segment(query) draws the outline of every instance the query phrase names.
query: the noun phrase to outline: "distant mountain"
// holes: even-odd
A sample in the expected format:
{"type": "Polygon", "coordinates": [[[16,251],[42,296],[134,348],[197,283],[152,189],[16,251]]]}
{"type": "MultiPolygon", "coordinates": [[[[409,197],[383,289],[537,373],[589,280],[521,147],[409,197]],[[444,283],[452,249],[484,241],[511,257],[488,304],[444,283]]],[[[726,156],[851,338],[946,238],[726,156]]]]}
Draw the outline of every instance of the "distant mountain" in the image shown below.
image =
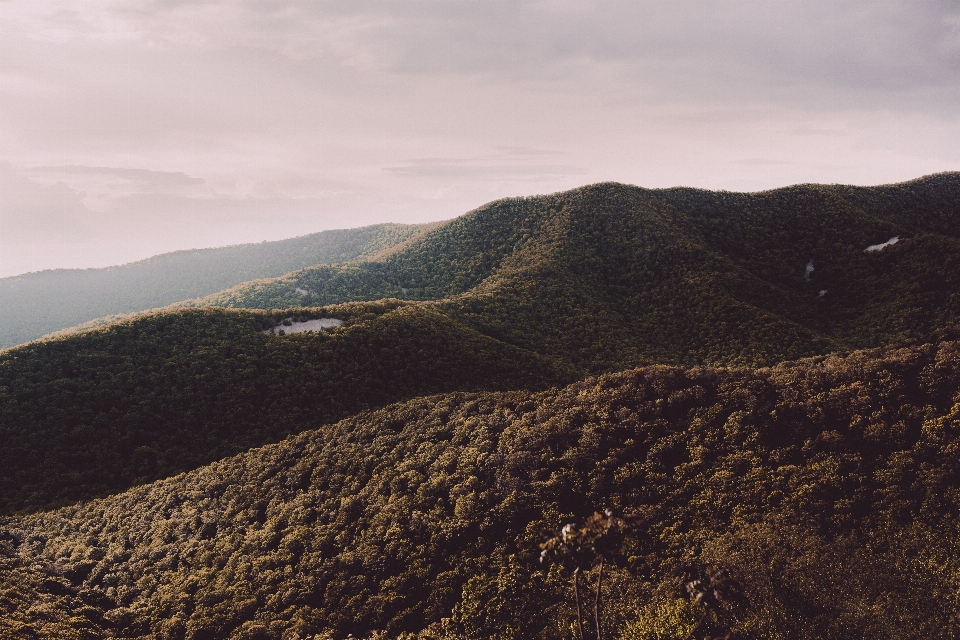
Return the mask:
{"type": "Polygon", "coordinates": [[[206,295],[253,279],[279,276],[292,270],[323,263],[337,263],[372,257],[436,225],[381,224],[357,229],[327,231],[280,241],[168,253],[130,264],[100,269],[63,269],[38,272],[0,279],[0,348],[17,345],[52,332],[105,316],[141,311],[164,306],[183,299],[206,295]]]}
{"type": "Polygon", "coordinates": [[[683,189],[648,190],[609,182],[547,196],[501,200],[479,208],[397,248],[382,258],[349,264],[309,267],[275,279],[248,283],[181,305],[274,308],[390,298],[439,301],[451,316],[501,341],[567,360],[583,370],[596,373],[652,363],[755,366],[835,351],[876,346],[920,335],[960,321],[960,173],[942,173],[901,184],[876,187],[803,185],[750,194],[683,189]]]}
{"type": "MultiPolygon", "coordinates": [[[[954,638],[960,616],[960,533],[957,503],[960,480],[960,333],[943,331],[932,343],[800,361],[760,371],[655,366],[583,380],[568,387],[541,392],[456,393],[413,400],[374,411],[112,497],[37,515],[0,519],[0,628],[5,637],[240,638],[397,638],[431,640],[498,638],[569,639],[575,626],[571,565],[540,563],[540,531],[583,522],[595,509],[638,516],[633,528],[606,541],[602,616],[608,638],[680,639],[695,627],[704,609],[688,599],[683,586],[713,566],[728,569],[745,587],[748,604],[730,614],[739,637],[838,640],[854,638],[954,638]]],[[[592,626],[596,562],[588,553],[579,577],[588,625],[592,626]]]]}

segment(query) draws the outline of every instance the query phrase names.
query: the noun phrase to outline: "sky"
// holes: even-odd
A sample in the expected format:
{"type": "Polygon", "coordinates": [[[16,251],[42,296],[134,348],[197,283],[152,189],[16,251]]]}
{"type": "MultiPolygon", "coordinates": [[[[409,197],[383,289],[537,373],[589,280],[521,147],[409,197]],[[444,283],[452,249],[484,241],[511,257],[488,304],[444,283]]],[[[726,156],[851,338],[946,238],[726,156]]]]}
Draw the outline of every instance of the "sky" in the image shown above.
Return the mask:
{"type": "Polygon", "coordinates": [[[872,185],[903,181],[936,172],[960,170],[960,0],[567,1],[477,0],[0,0],[0,277],[53,268],[98,267],[138,260],[161,252],[285,238],[332,228],[450,219],[497,198],[550,193],[600,181],[618,181],[655,189],[679,185],[749,192],[806,182],[872,185]]]}

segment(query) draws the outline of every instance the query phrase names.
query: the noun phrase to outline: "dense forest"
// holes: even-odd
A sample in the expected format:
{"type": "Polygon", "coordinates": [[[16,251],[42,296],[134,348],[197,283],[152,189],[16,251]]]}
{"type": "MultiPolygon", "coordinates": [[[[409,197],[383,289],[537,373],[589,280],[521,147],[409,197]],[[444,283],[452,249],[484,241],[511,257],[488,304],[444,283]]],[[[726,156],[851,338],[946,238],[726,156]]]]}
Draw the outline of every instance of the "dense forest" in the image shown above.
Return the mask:
{"type": "MultiPolygon", "coordinates": [[[[960,467],[960,334],[949,332],[926,344],[804,360],[761,371],[655,366],[596,377],[546,392],[458,393],[416,399],[380,409],[109,498],[0,522],[7,564],[20,563],[0,587],[7,637],[68,637],[66,629],[94,628],[105,638],[317,638],[372,637],[467,638],[570,638],[575,619],[570,566],[540,563],[541,530],[579,522],[604,507],[635,522],[606,552],[602,620],[611,638],[681,638],[696,626],[701,606],[687,599],[682,586],[714,566],[723,566],[743,583],[748,604],[733,620],[739,638],[953,638],[960,622],[960,557],[957,546],[960,467]],[[29,623],[36,636],[14,631],[29,623]],[[37,616],[38,605],[58,615],[37,616]]],[[[583,563],[584,584],[596,583],[597,565],[583,563]]]]}
{"type": "Polygon", "coordinates": [[[394,297],[412,300],[442,300],[449,314],[500,340],[572,361],[593,374],[652,363],[766,366],[788,359],[885,344],[922,335],[960,319],[960,174],[950,172],[886,187],[803,185],[750,194],[683,189],[649,190],[609,182],[553,195],[497,201],[443,225],[382,259],[306,268],[277,279],[247,283],[187,304],[235,307],[275,308],[394,297]],[[864,249],[895,237],[900,241],[875,252],[864,249]]]}
{"type": "Polygon", "coordinates": [[[226,456],[390,402],[443,391],[489,389],[543,388],[576,376],[552,360],[485,336],[430,307],[388,301],[380,303],[352,303],[290,316],[295,320],[326,315],[345,321],[337,330],[281,336],[261,332],[282,323],[285,313],[205,309],[153,314],[68,338],[31,343],[0,355],[0,513],[27,508],[35,509],[91,497],[200,466],[226,456]]]}
{"type": "Polygon", "coordinates": [[[260,278],[199,298],[0,351],[0,637],[196,640],[594,638],[600,622],[610,640],[734,638],[955,638],[960,618],[960,173],[879,187],[804,185],[751,194],[599,184],[553,195],[501,200],[429,229],[384,227],[278,278],[260,278]],[[343,322],[324,331],[298,332],[318,318],[343,322]]]}
{"type": "Polygon", "coordinates": [[[434,225],[381,224],[357,229],[326,231],[286,240],[208,249],[179,251],[120,266],[97,269],[63,269],[38,272],[0,279],[0,348],[14,346],[53,332],[106,316],[136,312],[163,306],[182,300],[206,295],[253,279],[276,277],[295,269],[322,263],[336,263],[371,258],[429,229],[434,225]]]}

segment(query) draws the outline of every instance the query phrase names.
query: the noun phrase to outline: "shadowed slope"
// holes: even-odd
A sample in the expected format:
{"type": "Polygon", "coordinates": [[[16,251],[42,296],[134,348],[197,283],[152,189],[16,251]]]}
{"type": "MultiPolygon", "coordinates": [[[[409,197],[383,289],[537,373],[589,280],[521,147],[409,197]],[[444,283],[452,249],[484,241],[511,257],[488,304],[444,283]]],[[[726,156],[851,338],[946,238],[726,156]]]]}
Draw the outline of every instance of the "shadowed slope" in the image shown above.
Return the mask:
{"type": "Polygon", "coordinates": [[[26,557],[58,563],[78,577],[77,586],[112,600],[125,637],[212,638],[278,638],[330,631],[337,639],[374,630],[421,632],[420,638],[568,638],[573,615],[568,576],[538,563],[538,530],[581,519],[599,507],[644,514],[631,547],[607,566],[607,629],[627,637],[684,637],[697,611],[677,594],[700,569],[720,562],[744,580],[753,609],[739,630],[749,636],[830,639],[885,637],[951,638],[960,612],[960,550],[956,544],[960,389],[960,341],[952,333],[931,344],[798,362],[767,370],[743,371],[654,367],[594,378],[554,391],[466,394],[422,398],[375,411],[113,497],[48,513],[2,521],[26,557]]]}
{"type": "Polygon", "coordinates": [[[341,328],[320,334],[264,335],[260,331],[280,322],[283,314],[212,309],[156,314],[61,339],[32,343],[0,354],[0,511],[43,507],[125,489],[133,484],[179,472],[355,413],[406,398],[443,391],[478,389],[542,388],[574,376],[554,361],[486,337],[429,307],[387,301],[304,311],[304,317],[331,316],[346,320],[341,328]]]}
{"type": "Polygon", "coordinates": [[[684,189],[653,191],[605,183],[551,196],[498,201],[437,228],[374,261],[309,269],[264,287],[301,287],[305,301],[384,295],[396,289],[408,297],[443,297],[436,302],[396,301],[283,312],[167,311],[129,320],[106,329],[38,343],[0,354],[0,509],[40,507],[119,490],[335,420],[359,410],[426,393],[474,389],[540,388],[588,375],[652,362],[755,365],[902,339],[957,322],[960,264],[958,174],[943,174],[900,185],[872,188],[806,185],[756,194],[733,194],[684,189]],[[315,317],[345,313],[346,327],[325,335],[268,337],[256,331],[292,313],[315,317]],[[902,240],[875,253],[863,250],[894,235],[902,240]]]}

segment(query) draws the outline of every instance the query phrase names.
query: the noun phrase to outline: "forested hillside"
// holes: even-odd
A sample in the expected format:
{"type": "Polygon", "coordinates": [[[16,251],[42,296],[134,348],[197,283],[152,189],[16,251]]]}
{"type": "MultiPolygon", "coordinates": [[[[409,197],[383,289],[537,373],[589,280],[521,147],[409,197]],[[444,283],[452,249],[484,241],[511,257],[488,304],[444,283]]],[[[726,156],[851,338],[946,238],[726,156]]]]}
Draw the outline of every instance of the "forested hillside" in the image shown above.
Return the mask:
{"type": "Polygon", "coordinates": [[[574,378],[573,372],[546,358],[486,337],[429,307],[389,302],[357,303],[304,312],[299,318],[330,316],[346,321],[338,330],[282,336],[260,333],[286,317],[280,313],[212,309],[156,314],[63,339],[32,343],[0,354],[0,513],[88,498],[189,469],[370,408],[421,395],[452,390],[539,388],[574,378]]]}
{"type": "Polygon", "coordinates": [[[575,638],[574,567],[587,608],[604,559],[601,617],[609,640],[677,640],[686,637],[775,638],[955,638],[960,616],[960,173],[880,187],[805,185],[752,194],[600,184],[552,195],[498,201],[428,230],[369,227],[324,264],[240,285],[208,297],[0,351],[0,637],[285,640],[313,638],[558,639],[575,638]],[[746,593],[730,602],[688,599],[683,586],[721,567],[746,593]]]}
{"type": "Polygon", "coordinates": [[[327,231],[280,241],[168,253],[135,263],[100,269],[65,269],[44,271],[0,279],[0,348],[20,344],[52,332],[105,316],[140,311],[163,306],[188,298],[206,295],[253,279],[275,277],[295,269],[323,263],[337,263],[372,257],[421,233],[435,225],[382,224],[356,229],[327,231]]]}
{"type": "Polygon", "coordinates": [[[307,269],[295,277],[296,297],[322,303],[321,292],[374,297],[391,293],[384,283],[397,276],[401,296],[441,298],[436,301],[397,300],[280,311],[169,310],[127,320],[105,328],[26,345],[0,355],[0,512],[44,507],[112,492],[200,465],[389,402],[440,391],[538,388],[649,363],[757,365],[907,339],[955,323],[960,309],[960,249],[959,175],[946,174],[890,187],[869,188],[801,186],[759,194],[725,194],[685,189],[652,191],[608,183],[553,196],[499,201],[399,245],[376,261],[307,269]],[[264,336],[258,330],[289,316],[344,318],[342,329],[315,335],[264,336]],[[869,253],[863,248],[897,233],[901,241],[869,253]]]}
{"type": "Polygon", "coordinates": [[[958,321],[960,310],[960,174],[949,173],[884,187],[804,185],[751,194],[682,189],[650,190],[618,184],[600,184],[553,195],[497,201],[454,220],[380,260],[303,269],[280,278],[242,285],[189,304],[265,308],[387,298],[443,300],[447,312],[485,333],[513,344],[571,360],[578,366],[595,373],[650,363],[761,365],[838,350],[876,346],[923,334],[958,321]],[[864,249],[896,237],[900,241],[875,252],[864,249]]]}
{"type": "MultiPolygon", "coordinates": [[[[958,524],[960,457],[960,334],[947,331],[928,344],[804,360],[761,371],[656,366],[588,379],[547,392],[460,393],[423,398],[377,410],[115,496],[51,512],[0,521],[4,558],[18,558],[18,572],[0,574],[6,637],[68,637],[64,629],[86,627],[123,638],[341,638],[386,631],[375,637],[468,638],[571,638],[575,617],[570,566],[539,563],[541,529],[581,523],[596,509],[633,516],[634,525],[606,549],[602,617],[608,638],[681,638],[696,625],[703,608],[686,597],[682,586],[713,566],[724,566],[744,584],[749,603],[731,618],[738,638],[850,639],[855,638],[953,638],[960,622],[958,524]]],[[[582,588],[591,591],[597,577],[596,558],[583,560],[582,588]]]]}

